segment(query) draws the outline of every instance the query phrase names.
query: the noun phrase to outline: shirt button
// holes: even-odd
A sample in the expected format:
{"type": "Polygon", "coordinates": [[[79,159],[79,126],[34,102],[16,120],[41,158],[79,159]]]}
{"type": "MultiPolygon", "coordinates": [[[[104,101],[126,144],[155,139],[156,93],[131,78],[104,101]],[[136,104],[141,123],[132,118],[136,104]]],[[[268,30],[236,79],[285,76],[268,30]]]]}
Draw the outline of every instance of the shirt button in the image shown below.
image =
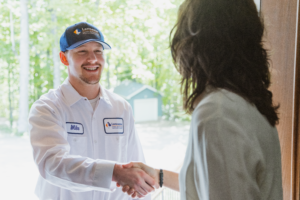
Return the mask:
{"type": "Polygon", "coordinates": [[[76,142],[78,140],[75,138],[72,140],[76,142]]]}
{"type": "Polygon", "coordinates": [[[95,145],[97,142],[95,139],[94,141],[95,145]]]}

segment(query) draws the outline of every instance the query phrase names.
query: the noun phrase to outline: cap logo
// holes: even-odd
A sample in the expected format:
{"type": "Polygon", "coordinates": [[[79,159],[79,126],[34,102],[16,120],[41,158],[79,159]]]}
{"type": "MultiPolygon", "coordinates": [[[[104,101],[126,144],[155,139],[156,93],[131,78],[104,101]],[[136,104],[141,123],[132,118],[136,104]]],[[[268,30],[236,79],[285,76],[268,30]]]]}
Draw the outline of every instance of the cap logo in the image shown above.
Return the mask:
{"type": "Polygon", "coordinates": [[[82,28],[83,34],[93,34],[99,36],[100,36],[99,32],[97,30],[90,28],[82,28]]]}
{"type": "Polygon", "coordinates": [[[73,32],[78,35],[81,33],[81,30],[79,29],[77,29],[73,32]]]}
{"type": "Polygon", "coordinates": [[[67,50],[71,50],[76,48],[88,42],[93,41],[100,43],[102,45],[103,49],[111,49],[110,45],[105,42],[104,37],[102,33],[98,28],[93,25],[86,22],[79,22],[77,23],[72,25],[66,28],[63,34],[61,35],[60,40],[60,49],[62,52],[66,52],[67,50]]]}

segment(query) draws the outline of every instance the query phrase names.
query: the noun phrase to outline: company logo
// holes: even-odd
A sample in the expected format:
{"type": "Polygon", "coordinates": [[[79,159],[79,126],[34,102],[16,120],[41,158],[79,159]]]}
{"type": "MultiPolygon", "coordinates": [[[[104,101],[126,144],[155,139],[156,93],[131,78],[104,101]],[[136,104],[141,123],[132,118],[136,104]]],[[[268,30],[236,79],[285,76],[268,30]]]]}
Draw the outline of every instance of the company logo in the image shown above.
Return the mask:
{"type": "Polygon", "coordinates": [[[123,123],[113,123],[108,122],[104,125],[108,128],[117,129],[123,129],[123,123]]]}
{"type": "Polygon", "coordinates": [[[106,134],[124,134],[124,130],[123,119],[121,118],[104,118],[103,121],[104,130],[106,134]]]}
{"type": "Polygon", "coordinates": [[[73,32],[78,35],[81,33],[81,30],[79,29],[77,29],[73,32]]]}
{"type": "Polygon", "coordinates": [[[71,125],[71,130],[80,130],[80,128],[76,125],[71,125]]]}
{"type": "Polygon", "coordinates": [[[106,124],[106,127],[111,127],[111,125],[108,121],[106,124]]]}
{"type": "Polygon", "coordinates": [[[90,28],[82,28],[83,33],[81,34],[93,34],[99,36],[100,36],[99,32],[97,30],[90,28]]]}

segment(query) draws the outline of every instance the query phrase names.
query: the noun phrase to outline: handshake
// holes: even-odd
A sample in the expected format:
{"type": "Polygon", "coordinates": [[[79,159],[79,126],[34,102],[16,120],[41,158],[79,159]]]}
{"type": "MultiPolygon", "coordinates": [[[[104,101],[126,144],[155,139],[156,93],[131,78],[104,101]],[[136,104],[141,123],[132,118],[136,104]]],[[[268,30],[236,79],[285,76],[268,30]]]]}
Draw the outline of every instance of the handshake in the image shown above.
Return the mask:
{"type": "Polygon", "coordinates": [[[123,165],[119,164],[115,164],[114,170],[113,173],[112,181],[116,181],[117,187],[122,187],[122,191],[125,192],[133,198],[141,198],[145,197],[148,193],[153,192],[154,190],[159,188],[159,170],[148,166],[140,162],[133,162],[123,165]]]}

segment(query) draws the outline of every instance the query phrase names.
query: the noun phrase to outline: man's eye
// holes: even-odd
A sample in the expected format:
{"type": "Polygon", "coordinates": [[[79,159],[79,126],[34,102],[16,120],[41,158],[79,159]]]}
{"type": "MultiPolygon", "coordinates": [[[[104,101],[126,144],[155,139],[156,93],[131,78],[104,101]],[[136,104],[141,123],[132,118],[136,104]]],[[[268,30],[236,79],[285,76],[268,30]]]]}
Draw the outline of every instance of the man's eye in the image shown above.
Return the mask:
{"type": "Polygon", "coordinates": [[[86,51],[84,50],[80,51],[78,52],[80,53],[86,53],[86,51]]]}
{"type": "Polygon", "coordinates": [[[104,53],[100,50],[96,50],[97,53],[101,54],[104,53]]]}

